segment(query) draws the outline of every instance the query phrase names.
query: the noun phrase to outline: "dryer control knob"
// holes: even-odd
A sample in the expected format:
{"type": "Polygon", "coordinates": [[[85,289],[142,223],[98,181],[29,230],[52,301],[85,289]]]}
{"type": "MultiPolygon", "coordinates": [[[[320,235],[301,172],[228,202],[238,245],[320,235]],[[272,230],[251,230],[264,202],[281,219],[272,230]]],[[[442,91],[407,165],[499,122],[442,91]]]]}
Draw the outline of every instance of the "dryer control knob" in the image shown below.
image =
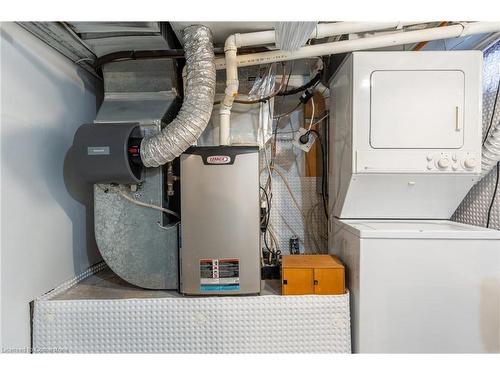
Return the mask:
{"type": "Polygon", "coordinates": [[[450,162],[448,158],[442,158],[438,160],[437,165],[440,169],[445,169],[449,167],[450,166],[450,162]]]}
{"type": "Polygon", "coordinates": [[[475,168],[476,164],[476,159],[474,158],[467,158],[469,159],[465,159],[464,164],[465,168],[470,169],[471,169],[475,168]]]}

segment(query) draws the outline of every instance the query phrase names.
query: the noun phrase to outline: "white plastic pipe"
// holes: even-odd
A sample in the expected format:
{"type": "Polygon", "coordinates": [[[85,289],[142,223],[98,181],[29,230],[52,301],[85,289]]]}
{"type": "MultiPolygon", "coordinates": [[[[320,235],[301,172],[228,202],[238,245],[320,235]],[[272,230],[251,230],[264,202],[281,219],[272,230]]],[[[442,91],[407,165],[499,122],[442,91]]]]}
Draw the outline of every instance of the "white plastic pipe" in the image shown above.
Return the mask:
{"type": "Polygon", "coordinates": [[[334,23],[322,23],[318,24],[315,30],[310,37],[312,39],[318,39],[331,36],[358,33],[396,28],[399,29],[406,26],[420,24],[417,22],[338,22],[334,23]]]}
{"type": "MultiPolygon", "coordinates": [[[[427,41],[460,37],[476,34],[489,33],[500,31],[500,22],[471,22],[441,27],[376,36],[371,37],[306,46],[292,52],[287,52],[279,50],[237,56],[236,51],[238,47],[238,43],[242,43],[241,36],[232,35],[226,41],[226,59],[216,59],[216,69],[226,68],[228,79],[228,86],[226,90],[226,96],[221,107],[220,113],[221,119],[220,124],[221,144],[228,144],[223,141],[229,142],[231,107],[238,90],[237,67],[251,66],[269,63],[307,58],[362,50],[409,44],[427,41]]],[[[351,31],[342,23],[333,23],[326,27],[330,30],[342,30],[343,34],[355,32],[360,32],[360,27],[355,31],[351,31]]],[[[265,40],[270,35],[257,33],[251,34],[260,34],[254,39],[265,40]]],[[[251,43],[253,39],[249,38],[244,42],[251,43]]],[[[358,23],[350,23],[353,27],[358,23]]],[[[321,37],[327,36],[321,33],[321,37]]]]}
{"type": "MultiPolygon", "coordinates": [[[[382,35],[364,38],[305,46],[294,52],[287,52],[279,50],[266,52],[242,55],[237,57],[237,63],[238,67],[252,66],[261,64],[335,54],[370,49],[416,43],[424,41],[428,41],[466,36],[475,34],[490,33],[500,31],[500,22],[472,22],[440,27],[382,35]]],[[[224,59],[216,59],[216,69],[221,69],[225,68],[225,64],[224,59]]]]}
{"type": "Polygon", "coordinates": [[[237,43],[235,35],[232,35],[226,39],[224,50],[225,51],[226,71],[226,84],[225,95],[221,103],[221,106],[219,112],[220,118],[219,139],[220,145],[226,145],[230,144],[230,118],[232,105],[237,94],[239,85],[237,67],[237,43]]]}
{"type": "MultiPolygon", "coordinates": [[[[320,23],[316,25],[315,29],[311,34],[309,38],[312,39],[318,39],[331,36],[380,30],[395,28],[400,28],[405,26],[417,24],[416,22],[335,22],[333,23],[320,23]]],[[[246,46],[254,46],[275,43],[276,39],[274,30],[263,31],[240,34],[234,34],[235,39],[235,43],[238,48],[246,46]]]]}
{"type": "MultiPolygon", "coordinates": [[[[226,68],[226,86],[225,95],[219,111],[220,119],[220,135],[219,140],[221,145],[226,145],[230,143],[230,118],[232,106],[235,98],[238,93],[239,82],[238,79],[237,67],[242,65],[238,62],[237,49],[246,46],[264,45],[266,44],[275,43],[275,30],[265,31],[241,34],[230,35],[226,40],[224,48],[225,54],[225,59],[218,59],[219,65],[215,69],[221,69],[226,68]]],[[[335,23],[328,23],[318,24],[313,32],[311,33],[310,38],[322,38],[330,36],[387,29],[397,27],[401,27],[411,24],[416,24],[411,22],[404,23],[398,22],[371,22],[366,23],[358,22],[337,22],[335,23]]],[[[256,65],[247,61],[248,65],[256,65]]]]}

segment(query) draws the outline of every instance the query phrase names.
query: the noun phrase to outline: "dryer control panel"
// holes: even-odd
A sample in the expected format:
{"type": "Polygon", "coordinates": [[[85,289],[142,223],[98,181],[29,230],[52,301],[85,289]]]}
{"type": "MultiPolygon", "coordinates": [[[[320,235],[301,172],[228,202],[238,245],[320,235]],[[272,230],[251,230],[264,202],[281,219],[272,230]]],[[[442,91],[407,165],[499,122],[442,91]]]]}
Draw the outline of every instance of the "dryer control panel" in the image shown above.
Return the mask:
{"type": "Polygon", "coordinates": [[[404,150],[398,151],[361,150],[355,152],[355,167],[354,169],[356,173],[459,173],[474,174],[480,172],[480,165],[481,153],[477,151],[468,151],[428,150],[408,151],[404,150]]]}

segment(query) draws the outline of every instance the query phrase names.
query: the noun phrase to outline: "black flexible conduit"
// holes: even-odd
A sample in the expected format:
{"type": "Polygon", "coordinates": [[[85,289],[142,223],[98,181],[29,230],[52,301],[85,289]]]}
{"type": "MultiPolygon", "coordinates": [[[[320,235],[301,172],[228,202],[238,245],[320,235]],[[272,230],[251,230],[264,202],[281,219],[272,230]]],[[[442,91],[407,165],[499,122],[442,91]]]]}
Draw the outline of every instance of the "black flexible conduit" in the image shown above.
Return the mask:
{"type": "Polygon", "coordinates": [[[184,58],[184,49],[170,49],[168,50],[157,50],[135,51],[122,51],[110,53],[102,56],[96,59],[94,63],[94,68],[97,69],[109,63],[119,60],[129,60],[146,59],[169,58],[179,59],[180,58],[184,58]]]}
{"type": "MultiPolygon", "coordinates": [[[[182,59],[185,57],[183,49],[163,49],[161,50],[147,50],[137,51],[133,50],[125,51],[120,51],[111,53],[98,57],[95,61],[93,66],[96,70],[109,63],[121,60],[155,59],[167,58],[178,59],[182,59]]],[[[269,51],[266,47],[250,47],[248,48],[242,48],[239,54],[257,53],[269,51]]],[[[219,49],[215,48],[213,52],[217,55],[223,55],[224,53],[223,49],[219,49]]]]}
{"type": "Polygon", "coordinates": [[[278,93],[277,96],[285,96],[297,94],[313,86],[322,78],[323,70],[320,70],[310,81],[303,85],[299,87],[278,93]]]}

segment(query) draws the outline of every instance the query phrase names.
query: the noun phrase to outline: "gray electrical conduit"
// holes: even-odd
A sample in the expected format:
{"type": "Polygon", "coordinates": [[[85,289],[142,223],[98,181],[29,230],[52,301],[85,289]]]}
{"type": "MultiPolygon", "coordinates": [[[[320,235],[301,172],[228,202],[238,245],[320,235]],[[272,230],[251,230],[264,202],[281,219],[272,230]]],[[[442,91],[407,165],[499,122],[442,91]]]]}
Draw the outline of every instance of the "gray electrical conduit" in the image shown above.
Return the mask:
{"type": "Polygon", "coordinates": [[[129,201],[139,206],[158,210],[165,213],[173,216],[179,219],[180,219],[180,215],[177,213],[173,211],[166,208],[147,203],[134,199],[128,195],[125,191],[121,190],[116,191],[124,198],[129,201]]]}
{"type": "Polygon", "coordinates": [[[216,74],[212,35],[207,27],[199,25],[186,27],[183,31],[183,35],[187,75],[186,79],[184,100],[181,108],[176,118],[159,133],[148,138],[144,138],[141,143],[141,160],[146,167],[157,167],[173,160],[179,156],[188,148],[197,141],[209,122],[211,116],[215,94],[216,74]]]}
{"type": "Polygon", "coordinates": [[[149,204],[133,198],[129,196],[127,191],[120,187],[103,188],[100,184],[95,185],[102,190],[107,193],[109,191],[114,192],[118,194],[130,202],[140,206],[157,210],[165,213],[180,219],[180,215],[176,212],[166,208],[152,204],[149,204]]]}

